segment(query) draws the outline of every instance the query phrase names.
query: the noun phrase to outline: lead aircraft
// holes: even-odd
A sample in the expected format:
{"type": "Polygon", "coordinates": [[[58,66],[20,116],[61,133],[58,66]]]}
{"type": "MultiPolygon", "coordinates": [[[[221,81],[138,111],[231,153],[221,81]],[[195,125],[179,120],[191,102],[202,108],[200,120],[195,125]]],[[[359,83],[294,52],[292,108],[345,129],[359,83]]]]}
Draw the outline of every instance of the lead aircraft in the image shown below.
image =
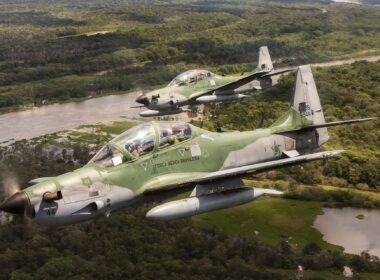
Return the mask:
{"type": "Polygon", "coordinates": [[[207,70],[196,69],[187,71],[177,76],[165,87],[141,95],[137,97],[136,102],[142,104],[134,107],[144,107],[150,109],[139,113],[143,117],[150,117],[177,114],[187,111],[194,111],[194,109],[183,109],[183,106],[189,106],[193,108],[197,105],[206,104],[216,102],[227,102],[241,99],[247,97],[246,93],[271,87],[277,83],[278,77],[282,74],[296,70],[292,68],[279,69],[275,71],[273,67],[272,61],[267,47],[265,46],[260,48],[258,65],[255,70],[249,73],[240,75],[222,76],[213,73],[207,70]]]}
{"type": "Polygon", "coordinates": [[[103,215],[109,215],[111,211],[138,204],[147,200],[162,199],[163,195],[171,195],[193,188],[190,197],[157,205],[146,214],[147,218],[158,220],[168,220],[234,206],[252,201],[265,194],[278,195],[282,193],[272,189],[262,189],[244,185],[241,178],[246,175],[333,156],[340,154],[343,150],[322,151],[314,153],[312,152],[328,141],[329,137],[327,127],[365,121],[373,118],[349,120],[326,123],[310,67],[304,66],[298,68],[293,102],[289,110],[269,128],[240,132],[211,132],[183,122],[158,122],[144,123],[126,131],[105,145],[85,166],[74,171],[59,176],[32,180],[33,185],[11,196],[0,206],[0,210],[15,214],[24,215],[38,223],[49,225],[64,225],[91,221],[103,215]]]}

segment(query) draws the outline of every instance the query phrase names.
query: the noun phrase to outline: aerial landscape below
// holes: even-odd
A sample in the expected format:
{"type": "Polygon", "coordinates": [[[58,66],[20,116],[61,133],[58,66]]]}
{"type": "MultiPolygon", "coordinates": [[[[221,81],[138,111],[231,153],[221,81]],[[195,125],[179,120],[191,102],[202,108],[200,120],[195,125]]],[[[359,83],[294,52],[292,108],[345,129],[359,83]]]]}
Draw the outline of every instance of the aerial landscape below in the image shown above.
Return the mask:
{"type": "Polygon", "coordinates": [[[380,279],[380,41],[380,0],[332,1],[195,0],[99,1],[0,0],[0,186],[0,279],[327,279],[380,279]]]}

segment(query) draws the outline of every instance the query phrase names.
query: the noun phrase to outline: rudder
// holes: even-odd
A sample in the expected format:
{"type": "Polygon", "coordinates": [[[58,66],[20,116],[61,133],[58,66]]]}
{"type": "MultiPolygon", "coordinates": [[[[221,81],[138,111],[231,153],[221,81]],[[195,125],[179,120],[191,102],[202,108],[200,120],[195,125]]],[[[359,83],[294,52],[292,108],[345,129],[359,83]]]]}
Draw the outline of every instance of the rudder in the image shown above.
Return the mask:
{"type": "Polygon", "coordinates": [[[260,47],[259,53],[259,57],[258,66],[261,70],[270,71],[274,70],[272,61],[270,56],[269,51],[267,46],[262,46],[264,47],[260,47]]]}
{"type": "MultiPolygon", "coordinates": [[[[325,124],[325,120],[323,112],[315,82],[313,76],[310,65],[306,65],[304,66],[300,66],[297,73],[292,109],[310,121],[315,125],[325,124]]],[[[329,137],[328,133],[327,128],[323,127],[324,128],[318,128],[316,129],[318,137],[318,144],[319,146],[323,144],[328,141],[329,137]]]]}

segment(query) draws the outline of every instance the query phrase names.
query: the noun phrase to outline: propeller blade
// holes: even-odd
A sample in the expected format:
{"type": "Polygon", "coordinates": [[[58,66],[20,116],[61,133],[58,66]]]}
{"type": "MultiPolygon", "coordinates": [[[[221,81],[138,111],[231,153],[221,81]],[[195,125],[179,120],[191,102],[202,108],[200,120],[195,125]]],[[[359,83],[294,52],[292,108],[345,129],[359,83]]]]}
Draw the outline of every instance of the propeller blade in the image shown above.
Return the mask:
{"type": "Polygon", "coordinates": [[[146,106],[147,105],[149,105],[149,101],[148,97],[144,94],[142,94],[138,96],[135,101],[140,104],[142,104],[146,106]]]}

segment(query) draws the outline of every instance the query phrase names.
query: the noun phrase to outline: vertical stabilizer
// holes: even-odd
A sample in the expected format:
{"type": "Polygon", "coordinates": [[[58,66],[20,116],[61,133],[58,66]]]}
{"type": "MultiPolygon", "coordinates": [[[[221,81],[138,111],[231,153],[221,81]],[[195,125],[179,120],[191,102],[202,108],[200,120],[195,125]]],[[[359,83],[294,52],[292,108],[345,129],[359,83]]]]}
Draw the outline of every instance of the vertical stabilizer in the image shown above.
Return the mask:
{"type": "Polygon", "coordinates": [[[267,46],[262,46],[264,47],[260,47],[259,54],[259,58],[258,67],[262,70],[268,71],[272,71],[274,69],[273,66],[272,61],[270,56],[269,51],[267,46]]]}
{"type": "MultiPolygon", "coordinates": [[[[311,69],[309,64],[304,66],[300,66],[297,72],[297,75],[293,102],[292,109],[297,112],[302,116],[311,121],[314,125],[323,124],[325,123],[325,119],[317,90],[311,69]]],[[[318,145],[321,145],[326,142],[329,138],[327,128],[317,128],[318,140],[318,145]]]]}

